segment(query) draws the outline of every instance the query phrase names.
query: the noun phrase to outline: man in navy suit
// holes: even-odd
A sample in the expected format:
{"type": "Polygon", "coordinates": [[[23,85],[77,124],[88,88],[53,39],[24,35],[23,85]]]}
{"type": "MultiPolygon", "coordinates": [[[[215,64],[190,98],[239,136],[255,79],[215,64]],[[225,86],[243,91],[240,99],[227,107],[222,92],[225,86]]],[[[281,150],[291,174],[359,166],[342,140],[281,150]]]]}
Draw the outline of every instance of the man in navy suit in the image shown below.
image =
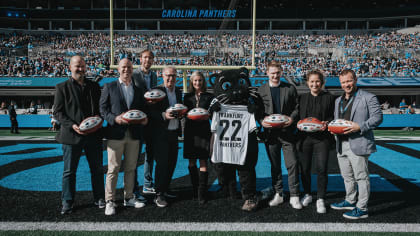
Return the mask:
{"type": "Polygon", "coordinates": [[[354,70],[345,69],[339,74],[339,78],[344,94],[336,99],[335,104],[334,119],[343,119],[351,121],[352,126],[345,129],[344,134],[336,136],[336,146],[338,163],[344,182],[346,193],[345,199],[341,202],[331,204],[331,208],[338,210],[350,210],[342,215],[349,219],[359,219],[368,217],[368,212],[367,205],[370,193],[370,183],[368,165],[368,159],[371,153],[376,152],[376,148],[373,131],[377,127],[382,123],[383,116],[380,104],[376,96],[357,87],[357,78],[354,70]]]}
{"type": "MultiPolygon", "coordinates": [[[[140,54],[140,67],[135,70],[132,77],[133,81],[136,86],[144,91],[149,91],[157,85],[157,76],[155,72],[151,71],[151,67],[154,59],[154,55],[152,51],[145,49],[140,54]]],[[[148,194],[155,194],[155,191],[153,181],[153,173],[154,161],[152,148],[151,135],[152,132],[150,124],[144,127],[144,140],[140,140],[140,153],[142,150],[142,144],[145,143],[146,145],[146,154],[144,164],[144,176],[143,193],[148,194]]],[[[136,170],[136,181],[135,192],[138,193],[137,172],[136,170]]],[[[136,194],[139,199],[144,198],[140,195],[136,194]]]]}
{"type": "Polygon", "coordinates": [[[132,80],[133,67],[131,61],[125,58],[121,60],[118,67],[118,71],[120,75],[119,79],[110,83],[104,85],[100,101],[100,110],[101,114],[108,123],[106,130],[108,161],[108,170],[106,179],[105,194],[106,205],[105,210],[105,215],[114,215],[116,206],[115,202],[117,181],[123,154],[124,156],[124,206],[139,208],[144,207],[144,203],[135,198],[133,192],[135,172],[139,150],[140,140],[142,133],[142,125],[146,125],[149,120],[145,120],[139,125],[131,125],[122,119],[122,114],[131,109],[136,109],[146,112],[146,108],[142,90],[133,85],[132,80]]]}
{"type": "Polygon", "coordinates": [[[86,65],[82,57],[78,56],[73,56],[70,61],[70,65],[71,77],[66,81],[56,85],[54,104],[54,115],[62,126],[56,136],[57,142],[62,143],[64,167],[62,181],[62,206],[61,214],[68,214],[72,212],[76,189],[76,172],[83,149],[90,168],[93,193],[95,204],[101,208],[105,208],[104,195],[104,186],[103,177],[102,134],[101,130],[90,134],[85,134],[79,130],[79,124],[86,118],[92,116],[99,116],[99,99],[101,92],[98,84],[89,80],[85,79],[86,65]]]}
{"type": "Polygon", "coordinates": [[[172,67],[167,67],[163,69],[163,76],[164,84],[156,88],[161,90],[166,93],[166,98],[157,103],[150,105],[150,124],[153,130],[152,138],[153,146],[158,148],[153,148],[153,155],[156,161],[156,171],[155,175],[156,183],[155,182],[156,195],[155,202],[158,207],[166,207],[168,204],[165,197],[172,197],[168,193],[168,189],[176,166],[178,155],[178,138],[181,134],[181,130],[180,117],[173,113],[165,111],[171,106],[177,103],[182,103],[182,96],[181,91],[177,88],[175,86],[177,75],[176,69],[172,67]]]}

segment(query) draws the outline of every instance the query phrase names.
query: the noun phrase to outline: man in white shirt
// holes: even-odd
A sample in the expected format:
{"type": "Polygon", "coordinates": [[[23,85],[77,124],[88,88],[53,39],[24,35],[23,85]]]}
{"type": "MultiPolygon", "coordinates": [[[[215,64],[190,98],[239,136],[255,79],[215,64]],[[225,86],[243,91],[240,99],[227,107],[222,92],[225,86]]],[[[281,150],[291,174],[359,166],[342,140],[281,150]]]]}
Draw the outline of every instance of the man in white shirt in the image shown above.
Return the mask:
{"type": "Polygon", "coordinates": [[[105,215],[114,215],[116,212],[116,187],[123,154],[124,156],[124,206],[139,208],[144,207],[145,204],[136,199],[133,193],[134,181],[134,173],[136,168],[142,131],[142,125],[146,125],[148,121],[147,119],[139,125],[132,125],[122,119],[122,115],[127,111],[131,109],[135,109],[147,112],[145,101],[142,90],[133,85],[131,77],[132,76],[133,68],[131,61],[127,59],[122,59],[119,64],[118,69],[120,76],[118,80],[105,84],[101,95],[100,104],[100,112],[102,116],[108,123],[106,131],[108,159],[108,170],[106,179],[105,196],[106,204],[105,211],[105,215]]]}
{"type": "Polygon", "coordinates": [[[169,187],[176,164],[178,156],[178,138],[181,134],[181,130],[180,117],[166,110],[177,103],[182,103],[182,97],[181,90],[175,87],[177,75],[176,69],[172,67],[167,67],[163,69],[163,77],[164,85],[156,87],[166,93],[166,98],[156,104],[150,104],[150,124],[153,130],[152,137],[152,145],[160,148],[153,148],[153,156],[156,161],[155,186],[156,194],[155,202],[158,207],[166,207],[168,204],[165,197],[169,197],[168,192],[169,187]]]}

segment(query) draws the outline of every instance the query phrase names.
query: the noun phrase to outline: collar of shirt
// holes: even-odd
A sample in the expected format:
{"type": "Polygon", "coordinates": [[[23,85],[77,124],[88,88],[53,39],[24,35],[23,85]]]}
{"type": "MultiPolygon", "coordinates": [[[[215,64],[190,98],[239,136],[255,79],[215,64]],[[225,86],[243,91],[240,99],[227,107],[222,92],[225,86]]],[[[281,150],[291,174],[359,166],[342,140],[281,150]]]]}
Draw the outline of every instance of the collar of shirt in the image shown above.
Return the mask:
{"type": "Polygon", "coordinates": [[[119,83],[122,85],[127,86],[131,86],[132,85],[132,81],[131,79],[128,85],[127,85],[120,79],[122,78],[118,78],[119,83]]]}
{"type": "Polygon", "coordinates": [[[279,87],[280,83],[276,85],[272,83],[269,81],[269,87],[279,87]]]}
{"type": "Polygon", "coordinates": [[[71,78],[72,82],[77,85],[81,87],[86,85],[85,81],[84,80],[82,84],[81,84],[75,79],[72,77],[71,78]]]}
{"type": "Polygon", "coordinates": [[[165,87],[168,97],[169,103],[170,106],[174,106],[172,105],[176,104],[177,100],[176,102],[176,97],[175,88],[171,91],[167,88],[165,87]]]}
{"type": "Polygon", "coordinates": [[[354,96],[358,89],[357,89],[353,91],[352,91],[349,98],[347,100],[346,97],[346,93],[343,93],[342,97],[341,95],[341,100],[344,101],[344,100],[348,101],[349,100],[354,96]]]}
{"type": "Polygon", "coordinates": [[[133,100],[134,96],[134,90],[133,85],[131,80],[127,86],[119,77],[119,82],[122,87],[123,96],[124,96],[127,106],[127,108],[130,108],[130,106],[133,100]]]}

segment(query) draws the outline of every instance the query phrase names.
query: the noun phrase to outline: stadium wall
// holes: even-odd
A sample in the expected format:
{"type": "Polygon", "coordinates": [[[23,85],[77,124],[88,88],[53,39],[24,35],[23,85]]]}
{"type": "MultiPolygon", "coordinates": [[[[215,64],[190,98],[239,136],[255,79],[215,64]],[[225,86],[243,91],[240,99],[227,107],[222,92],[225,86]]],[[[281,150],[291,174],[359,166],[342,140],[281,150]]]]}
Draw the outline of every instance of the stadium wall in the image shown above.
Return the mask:
{"type": "MultiPolygon", "coordinates": [[[[399,114],[391,115],[385,114],[383,122],[378,128],[391,128],[412,127],[416,127],[416,128],[420,127],[420,114],[407,115],[403,114],[399,114]]],[[[17,118],[20,128],[47,128],[51,127],[51,119],[49,115],[18,115],[17,118]]],[[[10,119],[8,115],[0,115],[0,128],[6,128],[10,127],[10,119]]]]}

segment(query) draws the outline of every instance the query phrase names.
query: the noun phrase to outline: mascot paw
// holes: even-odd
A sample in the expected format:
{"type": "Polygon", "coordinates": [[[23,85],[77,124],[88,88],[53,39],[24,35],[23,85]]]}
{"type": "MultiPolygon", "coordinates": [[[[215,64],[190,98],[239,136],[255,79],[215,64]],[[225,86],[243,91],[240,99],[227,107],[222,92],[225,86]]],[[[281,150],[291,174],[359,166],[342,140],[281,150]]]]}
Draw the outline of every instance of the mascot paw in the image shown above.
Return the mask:
{"type": "Polygon", "coordinates": [[[217,98],[214,98],[211,103],[209,107],[209,113],[212,114],[213,112],[217,112],[221,110],[221,105],[217,98]]]}
{"type": "Polygon", "coordinates": [[[253,98],[251,96],[248,100],[247,109],[249,113],[255,113],[255,112],[257,108],[256,104],[255,103],[253,98]]]}

